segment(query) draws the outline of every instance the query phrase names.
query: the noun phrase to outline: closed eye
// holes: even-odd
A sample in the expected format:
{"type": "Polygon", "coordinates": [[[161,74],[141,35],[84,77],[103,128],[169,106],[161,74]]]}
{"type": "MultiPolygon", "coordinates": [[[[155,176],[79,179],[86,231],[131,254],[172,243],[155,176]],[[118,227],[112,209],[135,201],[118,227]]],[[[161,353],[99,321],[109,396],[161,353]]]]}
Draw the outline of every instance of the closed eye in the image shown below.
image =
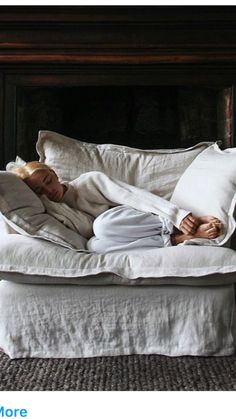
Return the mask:
{"type": "Polygon", "coordinates": [[[41,195],[42,191],[41,192],[41,188],[35,188],[34,191],[37,195],[41,195]]]}
{"type": "Polygon", "coordinates": [[[49,175],[46,179],[45,184],[48,185],[52,182],[52,177],[50,176],[49,175]]]}

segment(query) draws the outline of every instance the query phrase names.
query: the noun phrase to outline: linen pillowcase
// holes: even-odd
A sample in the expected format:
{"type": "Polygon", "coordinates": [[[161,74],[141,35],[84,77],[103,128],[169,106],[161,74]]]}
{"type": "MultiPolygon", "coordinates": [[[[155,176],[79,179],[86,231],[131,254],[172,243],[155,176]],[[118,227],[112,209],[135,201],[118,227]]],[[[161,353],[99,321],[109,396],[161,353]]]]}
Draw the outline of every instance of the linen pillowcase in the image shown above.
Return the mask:
{"type": "Polygon", "coordinates": [[[84,250],[86,249],[86,239],[73,231],[67,228],[60,222],[45,212],[45,209],[41,201],[37,196],[23,181],[13,174],[3,171],[0,174],[0,208],[1,216],[7,224],[17,232],[23,235],[28,235],[34,237],[42,238],[69,248],[71,249],[84,250]]]}
{"type": "Polygon", "coordinates": [[[190,244],[226,245],[235,229],[235,224],[234,213],[236,198],[236,148],[229,148],[222,151],[215,143],[198,155],[186,170],[179,180],[174,191],[171,201],[180,207],[190,211],[196,215],[212,215],[217,217],[224,223],[224,233],[213,241],[211,240],[196,239],[190,241],[190,244]]]}
{"type": "Polygon", "coordinates": [[[100,171],[105,173],[110,176],[129,184],[141,187],[159,195],[169,200],[180,176],[194,159],[200,153],[212,143],[206,142],[200,143],[190,148],[184,149],[160,150],[143,150],[112,144],[98,144],[83,142],[62,135],[51,131],[40,131],[38,137],[36,148],[40,158],[40,162],[46,163],[55,170],[61,181],[72,181],[83,173],[91,171],[100,171]]]}

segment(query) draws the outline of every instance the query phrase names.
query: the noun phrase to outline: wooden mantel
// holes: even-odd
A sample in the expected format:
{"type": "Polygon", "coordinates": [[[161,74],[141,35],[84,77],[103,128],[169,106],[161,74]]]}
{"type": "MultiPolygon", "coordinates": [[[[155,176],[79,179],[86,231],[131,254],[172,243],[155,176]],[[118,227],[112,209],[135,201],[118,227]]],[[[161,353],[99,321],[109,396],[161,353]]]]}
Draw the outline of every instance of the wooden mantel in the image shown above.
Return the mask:
{"type": "Polygon", "coordinates": [[[1,6],[0,11],[0,66],[8,66],[21,65],[30,66],[35,64],[48,65],[109,64],[125,65],[178,64],[212,64],[216,63],[229,66],[236,65],[236,7],[232,6],[97,6],[72,6],[68,7],[60,6],[1,6]]]}

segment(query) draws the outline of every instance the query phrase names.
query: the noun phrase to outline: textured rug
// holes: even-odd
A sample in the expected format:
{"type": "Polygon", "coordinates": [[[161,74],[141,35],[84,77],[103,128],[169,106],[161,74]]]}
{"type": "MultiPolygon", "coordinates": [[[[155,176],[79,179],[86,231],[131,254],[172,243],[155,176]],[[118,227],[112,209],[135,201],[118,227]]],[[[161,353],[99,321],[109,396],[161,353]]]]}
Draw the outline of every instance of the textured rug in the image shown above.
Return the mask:
{"type": "Polygon", "coordinates": [[[175,391],[185,390],[192,391],[219,391],[236,390],[236,356],[224,357],[183,357],[173,358],[156,355],[140,355],[75,359],[25,359],[11,360],[0,351],[0,391],[11,391],[57,391],[61,390],[68,391],[175,391]]]}

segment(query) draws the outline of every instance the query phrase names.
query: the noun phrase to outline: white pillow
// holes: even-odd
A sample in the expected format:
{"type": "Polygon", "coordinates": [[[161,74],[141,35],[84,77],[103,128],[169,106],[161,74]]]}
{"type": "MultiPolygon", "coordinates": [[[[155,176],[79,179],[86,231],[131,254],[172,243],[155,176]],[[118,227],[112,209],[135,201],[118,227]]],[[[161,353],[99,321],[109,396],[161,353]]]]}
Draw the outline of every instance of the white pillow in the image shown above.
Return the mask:
{"type": "Polygon", "coordinates": [[[163,248],[131,251],[127,252],[113,252],[105,254],[80,253],[49,242],[20,235],[7,235],[4,243],[0,243],[0,279],[5,279],[33,283],[75,283],[83,285],[119,284],[128,285],[148,285],[176,283],[186,285],[219,285],[236,282],[236,252],[228,248],[209,246],[176,246],[163,248]]]}
{"type": "Polygon", "coordinates": [[[33,191],[20,179],[14,174],[2,171],[0,174],[0,210],[1,216],[7,224],[17,232],[21,234],[45,239],[72,249],[74,248],[84,250],[86,249],[86,239],[85,239],[77,233],[67,228],[60,222],[45,212],[45,208],[41,201],[33,191]]]}
{"type": "Polygon", "coordinates": [[[3,217],[1,213],[0,214],[0,237],[1,239],[2,235],[9,234],[16,234],[17,232],[8,224],[7,223],[3,217]]]}
{"type": "MultiPolygon", "coordinates": [[[[196,215],[212,215],[217,217],[224,223],[224,234],[214,240],[216,245],[222,245],[226,243],[234,232],[235,228],[234,212],[236,196],[236,148],[229,148],[223,151],[219,148],[217,144],[213,144],[196,157],[196,158],[186,170],[178,182],[174,191],[171,201],[182,208],[191,211],[196,215]]],[[[208,244],[212,245],[212,241],[204,240],[204,244],[208,244]]],[[[195,240],[194,243],[203,243],[202,240],[195,240]]],[[[193,240],[189,242],[193,245],[193,240]]]]}
{"type": "Polygon", "coordinates": [[[176,184],[180,176],[194,159],[200,153],[212,143],[206,142],[198,144],[190,148],[184,149],[162,150],[142,150],[119,145],[109,144],[98,144],[83,142],[62,135],[51,131],[40,131],[36,147],[38,153],[40,157],[40,161],[47,164],[54,169],[62,181],[69,181],[73,180],[83,173],[91,171],[100,171],[105,173],[110,176],[132,185],[138,186],[158,194],[166,199],[170,199],[176,184]]]}

